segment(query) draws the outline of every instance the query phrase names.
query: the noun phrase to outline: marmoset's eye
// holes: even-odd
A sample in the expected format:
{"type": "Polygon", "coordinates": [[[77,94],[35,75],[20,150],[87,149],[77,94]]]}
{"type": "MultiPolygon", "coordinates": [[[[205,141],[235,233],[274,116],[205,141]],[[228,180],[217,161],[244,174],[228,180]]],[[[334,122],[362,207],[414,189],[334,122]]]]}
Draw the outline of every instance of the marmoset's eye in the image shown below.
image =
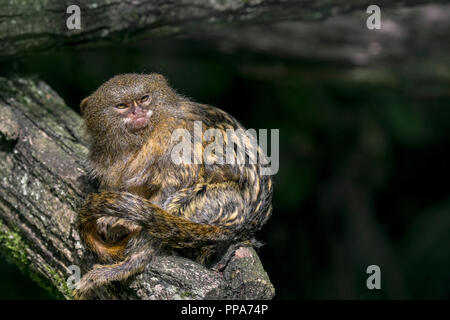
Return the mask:
{"type": "Polygon", "coordinates": [[[150,100],[150,96],[148,95],[144,95],[140,100],[141,103],[145,103],[149,101],[150,100]]]}
{"type": "Polygon", "coordinates": [[[127,105],[123,103],[121,104],[119,104],[115,106],[117,109],[123,109],[127,108],[127,105]]]}

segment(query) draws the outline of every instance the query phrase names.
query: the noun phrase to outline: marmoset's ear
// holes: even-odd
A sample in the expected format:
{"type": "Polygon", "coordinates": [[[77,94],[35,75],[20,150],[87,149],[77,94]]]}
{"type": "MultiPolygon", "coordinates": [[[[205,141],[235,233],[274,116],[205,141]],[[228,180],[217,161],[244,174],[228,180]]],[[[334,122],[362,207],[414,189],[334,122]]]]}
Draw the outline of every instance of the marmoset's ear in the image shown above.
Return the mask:
{"type": "Polygon", "coordinates": [[[151,75],[153,78],[154,79],[159,82],[167,85],[168,83],[166,78],[162,75],[158,73],[152,73],[151,75]]]}
{"type": "Polygon", "coordinates": [[[83,115],[84,113],[84,112],[87,106],[88,98],[85,98],[81,101],[80,106],[80,108],[83,115]]]}

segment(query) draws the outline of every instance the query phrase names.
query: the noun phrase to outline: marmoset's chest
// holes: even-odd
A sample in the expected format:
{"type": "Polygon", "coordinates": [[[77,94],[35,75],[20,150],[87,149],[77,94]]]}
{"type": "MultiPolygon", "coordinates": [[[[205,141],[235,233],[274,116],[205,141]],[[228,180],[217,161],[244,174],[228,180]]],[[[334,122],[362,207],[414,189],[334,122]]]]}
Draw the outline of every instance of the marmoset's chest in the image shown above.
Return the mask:
{"type": "Polygon", "coordinates": [[[104,173],[101,178],[101,189],[108,190],[126,191],[140,196],[149,200],[154,204],[162,206],[168,199],[181,190],[191,188],[196,184],[204,182],[204,170],[202,165],[188,164],[175,164],[166,158],[150,159],[146,161],[141,158],[140,163],[146,165],[138,166],[133,166],[136,156],[130,158],[125,161],[119,161],[111,164],[108,170],[104,170],[104,173]]]}

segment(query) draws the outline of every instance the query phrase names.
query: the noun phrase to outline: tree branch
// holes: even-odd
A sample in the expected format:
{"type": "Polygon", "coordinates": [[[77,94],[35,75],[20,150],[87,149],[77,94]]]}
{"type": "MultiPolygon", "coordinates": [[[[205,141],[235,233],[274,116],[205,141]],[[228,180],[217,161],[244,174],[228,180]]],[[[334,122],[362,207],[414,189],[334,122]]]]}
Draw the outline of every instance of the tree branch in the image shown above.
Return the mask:
{"type": "MultiPolygon", "coordinates": [[[[72,293],[67,284],[67,279],[71,274],[69,266],[78,265],[83,273],[90,269],[94,260],[84,247],[77,230],[77,211],[85,194],[94,190],[89,184],[83,164],[87,156],[87,145],[81,133],[82,121],[78,114],[66,106],[63,100],[48,86],[37,79],[16,77],[0,78],[0,249],[6,256],[43,285],[64,298],[72,298],[72,293]]],[[[98,292],[98,298],[121,299],[271,299],[274,294],[274,289],[254,250],[242,247],[235,252],[234,256],[222,273],[215,272],[185,258],[168,256],[156,257],[143,273],[133,277],[126,283],[110,285],[98,292]]]]}
{"type": "Polygon", "coordinates": [[[0,16],[0,57],[10,57],[67,46],[90,47],[121,40],[125,41],[138,37],[179,36],[207,41],[225,50],[249,49],[260,52],[296,58],[322,59],[357,64],[367,64],[381,60],[395,62],[406,53],[414,56],[417,52],[423,55],[423,43],[426,43],[426,55],[434,55],[442,50],[448,53],[443,39],[448,38],[450,7],[445,1],[433,1],[433,5],[415,6],[432,2],[424,0],[407,0],[400,3],[386,0],[376,1],[382,9],[382,30],[370,30],[366,29],[366,8],[374,2],[367,0],[315,0],[293,1],[257,0],[197,0],[187,1],[142,0],[122,1],[98,0],[94,2],[86,0],[76,1],[81,10],[81,30],[67,30],[66,21],[69,16],[66,12],[68,6],[75,3],[56,0],[35,0],[31,9],[27,2],[11,1],[1,4],[2,12],[0,16]]]}

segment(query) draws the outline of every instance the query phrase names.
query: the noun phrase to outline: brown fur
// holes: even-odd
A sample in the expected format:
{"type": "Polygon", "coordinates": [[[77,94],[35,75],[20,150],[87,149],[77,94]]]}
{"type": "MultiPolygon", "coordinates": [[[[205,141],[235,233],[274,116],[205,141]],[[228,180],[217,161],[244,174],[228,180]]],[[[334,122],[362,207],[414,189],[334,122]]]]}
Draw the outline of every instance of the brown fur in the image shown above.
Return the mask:
{"type": "MultiPolygon", "coordinates": [[[[101,261],[114,264],[94,267],[81,281],[76,298],[87,298],[92,289],[112,281],[125,279],[136,272],[140,272],[160,248],[173,248],[197,252],[197,260],[202,263],[220,246],[236,243],[253,243],[254,233],[261,228],[271,214],[272,181],[270,177],[260,175],[260,167],[256,164],[227,165],[187,164],[175,165],[169,156],[174,144],[171,140],[171,134],[175,129],[184,128],[193,134],[193,121],[202,120],[204,129],[215,128],[222,130],[243,128],[235,119],[223,111],[216,108],[195,103],[179,95],[169,86],[163,76],[156,74],[143,75],[127,74],[114,77],[81,102],[81,106],[87,131],[91,138],[90,161],[92,175],[100,181],[100,192],[89,195],[80,212],[81,234],[88,247],[99,256],[101,261]],[[144,120],[134,115],[131,110],[138,114],[152,113],[146,126],[138,130],[129,129],[139,126],[144,120]],[[151,102],[141,103],[147,95],[151,102]],[[124,228],[129,231],[122,236],[124,228]]],[[[204,150],[205,142],[194,147],[204,150]]],[[[259,148],[258,153],[264,156],[259,148]]]]}

